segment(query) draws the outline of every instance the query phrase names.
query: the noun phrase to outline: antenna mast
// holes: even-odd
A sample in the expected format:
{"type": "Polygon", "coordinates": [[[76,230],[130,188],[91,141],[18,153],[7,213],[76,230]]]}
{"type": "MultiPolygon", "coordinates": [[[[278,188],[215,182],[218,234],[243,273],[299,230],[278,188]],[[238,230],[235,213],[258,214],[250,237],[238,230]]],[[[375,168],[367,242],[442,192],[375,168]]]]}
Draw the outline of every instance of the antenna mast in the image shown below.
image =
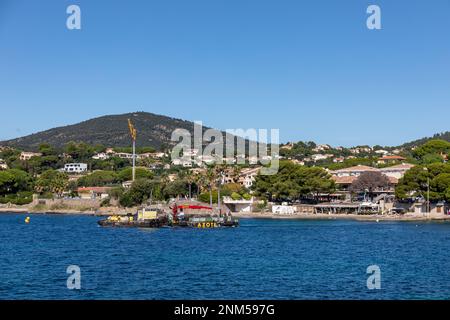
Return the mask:
{"type": "Polygon", "coordinates": [[[135,169],[136,161],[136,145],[137,131],[132,122],[129,118],[128,121],[128,125],[130,133],[130,135],[132,139],[133,146],[132,165],[132,180],[133,182],[135,181],[136,167],[135,169]]]}

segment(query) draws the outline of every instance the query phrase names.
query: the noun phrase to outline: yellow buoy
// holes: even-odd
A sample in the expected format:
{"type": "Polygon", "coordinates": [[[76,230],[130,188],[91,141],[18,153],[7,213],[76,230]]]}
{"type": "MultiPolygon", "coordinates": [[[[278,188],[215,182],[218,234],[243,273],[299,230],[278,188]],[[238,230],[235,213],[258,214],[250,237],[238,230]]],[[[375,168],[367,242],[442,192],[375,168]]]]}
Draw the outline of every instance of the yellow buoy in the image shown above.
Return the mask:
{"type": "Polygon", "coordinates": [[[27,223],[27,225],[30,221],[30,217],[29,216],[25,218],[25,223],[27,223]]]}

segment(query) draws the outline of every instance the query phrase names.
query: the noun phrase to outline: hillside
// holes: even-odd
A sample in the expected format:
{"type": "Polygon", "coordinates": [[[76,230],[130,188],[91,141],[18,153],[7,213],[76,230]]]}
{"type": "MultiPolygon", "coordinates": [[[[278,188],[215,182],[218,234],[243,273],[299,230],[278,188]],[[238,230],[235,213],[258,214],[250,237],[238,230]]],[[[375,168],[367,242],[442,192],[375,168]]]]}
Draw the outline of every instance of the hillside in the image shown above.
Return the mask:
{"type": "Polygon", "coordinates": [[[441,139],[450,142],[450,131],[445,132],[436,134],[432,137],[428,137],[420,139],[406,143],[400,146],[402,148],[410,148],[424,144],[429,141],[433,139],[441,139]]]}
{"type": "Polygon", "coordinates": [[[60,148],[70,141],[83,142],[93,145],[101,145],[119,147],[123,147],[130,146],[130,138],[127,120],[131,118],[138,132],[137,144],[140,146],[149,146],[159,149],[164,145],[174,145],[170,140],[173,131],[178,128],[187,129],[192,135],[194,126],[193,122],[168,117],[145,112],[136,112],[125,114],[104,116],[85,121],[77,124],[55,128],[11,140],[0,142],[0,145],[6,145],[15,147],[26,150],[36,150],[43,143],[47,143],[60,148]]]}

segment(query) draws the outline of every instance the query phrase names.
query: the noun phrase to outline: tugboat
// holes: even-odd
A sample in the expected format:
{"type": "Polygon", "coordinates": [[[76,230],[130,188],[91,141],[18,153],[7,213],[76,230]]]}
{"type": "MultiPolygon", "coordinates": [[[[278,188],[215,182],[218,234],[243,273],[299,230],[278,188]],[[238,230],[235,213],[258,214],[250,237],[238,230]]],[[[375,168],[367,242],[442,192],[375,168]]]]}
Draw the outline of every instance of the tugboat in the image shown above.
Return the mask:
{"type": "Polygon", "coordinates": [[[98,221],[98,225],[106,227],[127,227],[150,228],[157,228],[161,227],[166,226],[168,222],[167,217],[161,209],[157,208],[147,207],[143,207],[135,214],[129,214],[125,216],[114,215],[110,216],[106,219],[98,221]]]}

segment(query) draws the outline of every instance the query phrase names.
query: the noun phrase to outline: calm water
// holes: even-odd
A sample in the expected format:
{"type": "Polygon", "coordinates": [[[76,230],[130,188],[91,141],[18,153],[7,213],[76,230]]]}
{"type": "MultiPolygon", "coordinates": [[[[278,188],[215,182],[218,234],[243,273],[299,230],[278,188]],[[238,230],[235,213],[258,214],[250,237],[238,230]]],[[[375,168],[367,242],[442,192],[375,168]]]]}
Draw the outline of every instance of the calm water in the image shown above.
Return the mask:
{"type": "Polygon", "coordinates": [[[150,230],[102,228],[97,226],[98,217],[31,215],[31,225],[24,224],[24,215],[2,214],[0,218],[0,299],[426,299],[450,299],[450,223],[387,223],[340,221],[311,221],[241,220],[242,226],[236,229],[204,230],[184,229],[168,229],[150,230]],[[366,286],[366,267],[375,264],[379,265],[382,273],[382,290],[369,291],[366,286]],[[80,265],[82,290],[73,291],[66,289],[66,268],[70,265],[80,265]]]}

